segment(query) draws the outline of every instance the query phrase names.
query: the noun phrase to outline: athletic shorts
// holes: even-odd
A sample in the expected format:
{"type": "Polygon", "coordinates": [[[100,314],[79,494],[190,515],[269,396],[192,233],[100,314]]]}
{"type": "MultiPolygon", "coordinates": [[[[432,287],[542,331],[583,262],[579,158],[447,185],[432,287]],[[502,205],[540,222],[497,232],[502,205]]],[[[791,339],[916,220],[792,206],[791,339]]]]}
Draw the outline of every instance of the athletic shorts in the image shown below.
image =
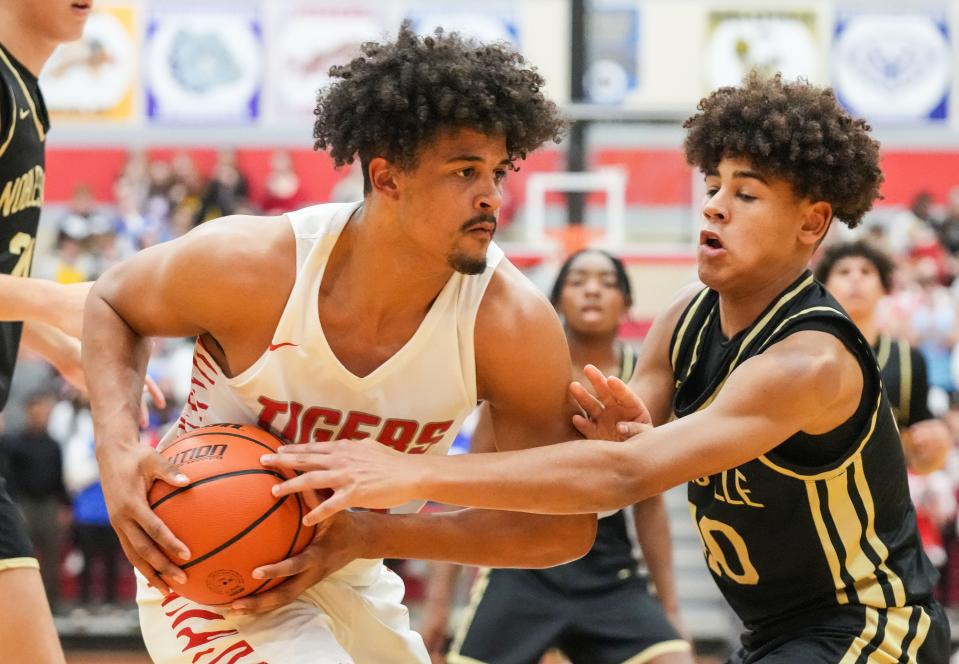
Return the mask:
{"type": "Polygon", "coordinates": [[[137,572],[137,595],[142,635],[154,664],[377,664],[429,664],[430,660],[421,637],[410,628],[408,609],[401,604],[405,589],[402,580],[379,561],[358,560],[307,590],[291,603],[267,613],[235,617],[227,617],[228,606],[203,606],[174,594],[165,598],[137,572]]]}
{"type": "Polygon", "coordinates": [[[31,568],[38,569],[39,565],[35,555],[34,548],[27,534],[26,526],[19,508],[12,500],[6,490],[6,483],[0,476],[0,571],[15,568],[31,568]]]}
{"type": "Polygon", "coordinates": [[[896,662],[912,664],[948,664],[951,650],[949,621],[938,603],[932,603],[899,608],[877,609],[869,607],[841,607],[801,626],[795,625],[779,630],[781,636],[765,639],[759,634],[746,632],[743,637],[744,646],[728,660],[728,664],[864,664],[868,662],[896,662]]]}
{"type": "Polygon", "coordinates": [[[543,654],[552,648],[558,648],[575,664],[641,664],[659,655],[671,652],[690,651],[690,645],[681,639],[665,616],[657,600],[647,592],[645,579],[635,577],[593,592],[565,592],[534,571],[497,569],[482,572],[473,587],[471,602],[448,657],[449,664],[537,664],[543,654]]]}

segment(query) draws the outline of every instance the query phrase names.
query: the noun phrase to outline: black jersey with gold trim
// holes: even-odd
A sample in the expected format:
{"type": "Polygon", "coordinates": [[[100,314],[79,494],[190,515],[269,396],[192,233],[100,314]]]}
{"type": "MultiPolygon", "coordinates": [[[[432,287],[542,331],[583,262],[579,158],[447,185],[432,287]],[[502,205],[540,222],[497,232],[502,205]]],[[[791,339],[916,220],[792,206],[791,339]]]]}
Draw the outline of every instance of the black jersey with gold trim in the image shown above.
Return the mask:
{"type": "MultiPolygon", "coordinates": [[[[530,571],[568,592],[583,591],[595,591],[609,586],[620,585],[636,577],[640,572],[637,557],[637,546],[632,522],[633,513],[630,507],[602,517],[598,520],[596,537],[590,551],[580,559],[555,567],[530,571]]],[[[621,344],[618,378],[628,383],[634,374],[637,358],[635,351],[629,344],[621,344]]]]}
{"type": "Polygon", "coordinates": [[[840,427],[820,437],[798,433],[755,460],[688,484],[689,508],[700,535],[708,567],[729,603],[750,630],[767,631],[831,607],[854,605],[877,608],[902,607],[930,599],[935,573],[921,548],[906,479],[905,462],[895,422],[880,383],[876,359],[863,336],[821,284],[807,271],[771,303],[752,325],[729,340],[723,338],[718,319],[718,293],[706,288],[693,298],[678,321],[669,349],[677,387],[673,407],[677,418],[709,406],[735,368],[798,330],[819,330],[836,336],[860,362],[864,378],[863,396],[857,412],[840,427]]]}
{"type": "Polygon", "coordinates": [[[906,340],[880,335],[874,348],[881,373],[882,382],[900,430],[921,421],[934,418],[927,404],[929,390],[927,369],[924,358],[919,350],[911,347],[906,340]]]}
{"type": "MultiPolygon", "coordinates": [[[[48,115],[35,77],[0,44],[0,273],[23,277],[29,276],[44,190],[44,149],[46,133],[49,127],[48,115]]],[[[22,324],[17,322],[0,323],[0,410],[6,402],[20,339],[22,324]]]]}

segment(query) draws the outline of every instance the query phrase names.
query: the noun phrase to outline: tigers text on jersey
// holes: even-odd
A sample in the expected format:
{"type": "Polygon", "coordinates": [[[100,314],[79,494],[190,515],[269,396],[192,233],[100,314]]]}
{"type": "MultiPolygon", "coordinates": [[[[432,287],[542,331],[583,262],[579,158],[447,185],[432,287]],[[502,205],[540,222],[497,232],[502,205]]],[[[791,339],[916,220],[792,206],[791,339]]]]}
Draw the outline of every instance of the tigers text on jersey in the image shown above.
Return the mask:
{"type": "Polygon", "coordinates": [[[720,333],[717,292],[705,288],[692,300],[677,323],[669,351],[676,381],[675,414],[679,418],[709,406],[735,368],[798,330],[816,330],[836,336],[858,360],[863,372],[863,397],[855,415],[838,428],[820,437],[799,432],[757,459],[688,484],[689,507],[702,541],[707,564],[723,594],[750,630],[770,632],[798,616],[821,615],[831,607],[859,606],[883,614],[904,616],[902,639],[918,639],[930,623],[911,619],[908,607],[930,600],[935,572],[919,544],[915,513],[909,497],[903,454],[892,412],[880,386],[879,371],[868,343],[825,289],[807,272],[780,294],[752,325],[727,341],[720,333]]]}
{"type": "MultiPolygon", "coordinates": [[[[503,254],[496,245],[489,245],[487,270],[473,277],[454,272],[437,297],[418,329],[402,348],[369,375],[360,378],[344,367],[333,353],[321,327],[318,310],[320,285],[328,258],[337,239],[359,203],[319,205],[288,214],[296,237],[297,277],[269,346],[250,368],[231,378],[226,377],[200,342],[195,345],[192,389],[177,425],[168,432],[161,445],[180,434],[211,423],[255,423],[291,442],[304,442],[372,438],[399,451],[412,454],[445,454],[462,422],[477,402],[473,340],[475,317],[486,288],[503,254]]],[[[409,511],[419,506],[409,505],[399,511],[409,511]]]]}
{"type": "MultiPolygon", "coordinates": [[[[45,138],[49,125],[46,109],[35,77],[0,44],[0,117],[0,224],[0,273],[23,277],[29,276],[44,190],[44,152],[45,138]]],[[[6,403],[18,349],[22,327],[21,322],[0,322],[0,410],[6,403]]]]}

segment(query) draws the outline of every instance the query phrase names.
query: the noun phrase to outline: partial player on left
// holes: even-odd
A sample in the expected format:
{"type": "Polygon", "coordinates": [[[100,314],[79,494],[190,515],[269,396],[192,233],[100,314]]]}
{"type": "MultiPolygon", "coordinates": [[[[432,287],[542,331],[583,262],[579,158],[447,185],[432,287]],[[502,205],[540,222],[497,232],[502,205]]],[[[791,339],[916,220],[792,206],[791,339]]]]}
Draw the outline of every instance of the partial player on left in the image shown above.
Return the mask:
{"type": "MultiPolygon", "coordinates": [[[[90,284],[69,286],[28,279],[43,198],[45,138],[50,124],[36,77],[58,44],[78,39],[93,5],[92,0],[0,0],[0,322],[0,372],[0,409],[5,405],[20,343],[44,356],[73,383],[82,385],[79,336],[83,306],[90,284]]],[[[48,664],[64,662],[32,547],[19,514],[0,479],[0,661],[13,664],[48,664]]]]}

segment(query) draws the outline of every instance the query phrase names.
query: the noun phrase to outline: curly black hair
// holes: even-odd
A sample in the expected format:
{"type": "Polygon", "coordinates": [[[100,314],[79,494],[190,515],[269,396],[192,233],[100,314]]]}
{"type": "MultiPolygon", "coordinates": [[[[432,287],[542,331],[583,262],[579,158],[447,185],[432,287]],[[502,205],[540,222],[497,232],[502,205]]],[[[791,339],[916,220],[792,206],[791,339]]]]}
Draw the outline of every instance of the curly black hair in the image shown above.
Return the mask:
{"type": "Polygon", "coordinates": [[[687,162],[705,172],[715,169],[723,158],[747,158],[758,171],[788,180],[799,197],[830,202],[835,216],[851,227],[856,227],[878,197],[883,177],[879,164],[879,143],[869,135],[871,127],[865,120],[854,118],[839,106],[832,89],[814,86],[801,79],[793,83],[784,83],[781,76],[763,77],[754,71],[745,78],[742,87],[721,87],[701,100],[697,107],[700,112],[686,120],[683,125],[688,131],[684,145],[687,162]]]}
{"type": "Polygon", "coordinates": [[[418,152],[445,130],[468,128],[491,136],[505,136],[509,160],[522,159],[549,139],[559,143],[566,125],[556,105],[542,94],[544,79],[534,67],[527,67],[524,58],[505,43],[482,44],[439,29],[431,36],[419,36],[404,22],[394,43],[363,43],[361,55],[347,64],[330,68],[331,83],[318,92],[314,128],[315,150],[328,150],[336,166],[351,163],[358,155],[364,170],[365,192],[370,192],[367,163],[378,155],[406,170],[415,167],[418,152]]]}
{"type": "Polygon", "coordinates": [[[861,257],[873,265],[877,271],[883,288],[886,293],[891,292],[893,283],[894,261],[888,255],[875,245],[865,240],[838,243],[830,246],[824,251],[814,270],[814,277],[825,285],[837,263],[843,259],[851,257],[861,257]]]}

